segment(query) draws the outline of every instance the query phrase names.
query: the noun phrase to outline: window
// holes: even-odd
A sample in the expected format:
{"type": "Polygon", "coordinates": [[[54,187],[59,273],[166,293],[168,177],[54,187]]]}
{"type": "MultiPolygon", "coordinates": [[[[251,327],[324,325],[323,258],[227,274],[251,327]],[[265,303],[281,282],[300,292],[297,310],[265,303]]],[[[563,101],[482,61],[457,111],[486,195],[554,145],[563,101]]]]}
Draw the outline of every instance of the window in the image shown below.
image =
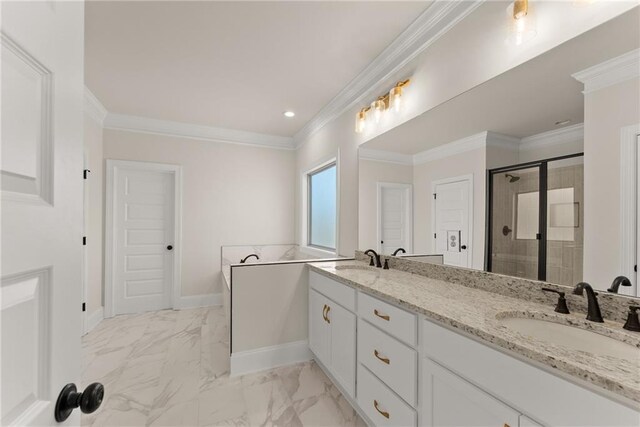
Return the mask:
{"type": "Polygon", "coordinates": [[[336,188],[336,164],[332,163],[308,174],[308,244],[307,245],[335,251],[336,247],[336,216],[337,212],[336,205],[337,201],[336,188]]]}

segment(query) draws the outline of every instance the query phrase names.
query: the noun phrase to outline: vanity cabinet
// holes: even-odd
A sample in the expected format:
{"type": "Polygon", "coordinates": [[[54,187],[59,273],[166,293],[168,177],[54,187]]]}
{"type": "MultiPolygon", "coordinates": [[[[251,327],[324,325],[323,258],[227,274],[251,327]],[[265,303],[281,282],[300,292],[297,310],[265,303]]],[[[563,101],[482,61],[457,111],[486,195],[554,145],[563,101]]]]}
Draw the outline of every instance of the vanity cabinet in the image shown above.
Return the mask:
{"type": "Polygon", "coordinates": [[[319,289],[312,287],[309,293],[309,347],[317,358],[339,383],[350,396],[355,396],[356,363],[356,318],[355,314],[318,291],[327,290],[320,285],[319,289]]]}
{"type": "Polygon", "coordinates": [[[345,393],[346,397],[371,426],[473,426],[530,427],[568,425],[593,426],[640,426],[640,412],[575,382],[572,378],[565,378],[542,369],[533,362],[513,355],[491,344],[407,310],[319,274],[311,271],[309,298],[309,346],[321,366],[345,393]]]}
{"type": "Polygon", "coordinates": [[[491,426],[518,427],[520,414],[510,407],[446,369],[426,357],[423,362],[422,378],[424,394],[423,418],[420,424],[426,427],[453,426],[462,427],[491,426]]]}

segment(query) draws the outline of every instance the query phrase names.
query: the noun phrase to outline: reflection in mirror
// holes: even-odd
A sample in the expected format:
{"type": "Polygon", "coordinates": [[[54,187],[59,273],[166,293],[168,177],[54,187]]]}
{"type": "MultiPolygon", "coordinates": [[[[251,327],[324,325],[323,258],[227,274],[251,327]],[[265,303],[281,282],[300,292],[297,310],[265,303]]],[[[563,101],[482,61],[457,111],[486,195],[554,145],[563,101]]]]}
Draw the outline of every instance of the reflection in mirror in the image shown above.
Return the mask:
{"type": "Polygon", "coordinates": [[[625,217],[637,218],[638,193],[635,181],[630,192],[624,180],[633,180],[640,162],[636,151],[620,151],[638,141],[636,134],[624,130],[640,124],[638,93],[640,81],[636,75],[586,90],[586,74],[608,71],[614,64],[638,60],[640,37],[619,37],[623,34],[637,34],[640,9],[636,8],[486,82],[362,144],[359,148],[359,247],[390,255],[399,247],[406,248],[406,255],[439,255],[445,264],[572,286],[584,280],[605,293],[617,276],[627,276],[633,286],[618,287],[618,293],[638,296],[637,259],[636,242],[640,240],[639,226],[623,223],[625,217]],[[634,173],[622,177],[627,168],[634,173]],[[621,140],[629,132],[628,142],[621,140]]]}
{"type": "Polygon", "coordinates": [[[583,219],[584,215],[583,166],[583,156],[580,154],[518,166],[489,170],[488,245],[487,271],[531,279],[537,279],[570,286],[583,280],[583,219]]]}

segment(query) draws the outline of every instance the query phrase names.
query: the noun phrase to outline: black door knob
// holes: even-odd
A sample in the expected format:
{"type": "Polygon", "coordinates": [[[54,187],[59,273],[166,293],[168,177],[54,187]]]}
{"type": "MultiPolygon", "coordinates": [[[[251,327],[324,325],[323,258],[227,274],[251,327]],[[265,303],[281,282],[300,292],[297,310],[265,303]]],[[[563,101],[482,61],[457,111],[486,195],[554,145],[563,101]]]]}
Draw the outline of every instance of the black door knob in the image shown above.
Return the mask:
{"type": "Polygon", "coordinates": [[[102,384],[98,383],[91,383],[82,393],[78,393],[76,385],[71,382],[63,388],[57,400],[55,408],[55,418],[57,422],[62,422],[66,420],[75,408],[80,407],[81,411],[88,414],[96,411],[100,406],[104,397],[104,388],[102,384]]]}
{"type": "Polygon", "coordinates": [[[167,251],[168,249],[169,251],[173,249],[173,246],[172,245],[168,245],[167,247],[167,251]]]}
{"type": "Polygon", "coordinates": [[[466,250],[467,248],[467,246],[466,245],[462,245],[461,248],[462,250],[466,250]]]}

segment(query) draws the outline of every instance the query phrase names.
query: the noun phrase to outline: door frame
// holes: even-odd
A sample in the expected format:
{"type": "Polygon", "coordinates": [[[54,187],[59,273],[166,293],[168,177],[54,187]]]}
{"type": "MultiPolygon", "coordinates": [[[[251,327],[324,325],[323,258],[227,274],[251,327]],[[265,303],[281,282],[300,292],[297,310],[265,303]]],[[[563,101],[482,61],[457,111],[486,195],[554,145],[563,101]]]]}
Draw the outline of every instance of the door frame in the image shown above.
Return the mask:
{"type": "MultiPolygon", "coordinates": [[[[436,210],[437,198],[434,197],[437,185],[449,184],[459,182],[467,181],[469,186],[468,209],[469,209],[468,220],[469,224],[468,225],[467,251],[468,255],[467,262],[467,268],[473,268],[473,257],[474,245],[473,241],[474,223],[474,177],[472,173],[459,176],[434,180],[431,183],[432,202],[431,207],[431,226],[432,236],[435,232],[436,226],[436,210]]],[[[435,255],[437,248],[437,239],[433,236],[431,238],[432,243],[431,245],[432,251],[435,255]]]]}
{"type": "Polygon", "coordinates": [[[377,184],[377,237],[376,250],[381,254],[382,226],[382,188],[397,188],[404,189],[407,196],[407,220],[405,228],[407,237],[408,235],[406,249],[407,253],[413,253],[413,185],[406,183],[395,183],[378,181],[377,184]]]}
{"type": "Polygon", "coordinates": [[[116,199],[115,194],[117,187],[116,183],[120,169],[132,169],[140,171],[150,171],[169,172],[173,175],[174,181],[174,260],[171,293],[171,302],[172,308],[178,307],[178,302],[181,295],[181,266],[182,244],[182,165],[156,163],[140,161],[131,161],[106,159],[106,192],[105,215],[105,258],[104,287],[105,317],[114,317],[114,311],[114,289],[113,282],[115,263],[115,247],[114,243],[115,229],[114,216],[116,199]]]}

